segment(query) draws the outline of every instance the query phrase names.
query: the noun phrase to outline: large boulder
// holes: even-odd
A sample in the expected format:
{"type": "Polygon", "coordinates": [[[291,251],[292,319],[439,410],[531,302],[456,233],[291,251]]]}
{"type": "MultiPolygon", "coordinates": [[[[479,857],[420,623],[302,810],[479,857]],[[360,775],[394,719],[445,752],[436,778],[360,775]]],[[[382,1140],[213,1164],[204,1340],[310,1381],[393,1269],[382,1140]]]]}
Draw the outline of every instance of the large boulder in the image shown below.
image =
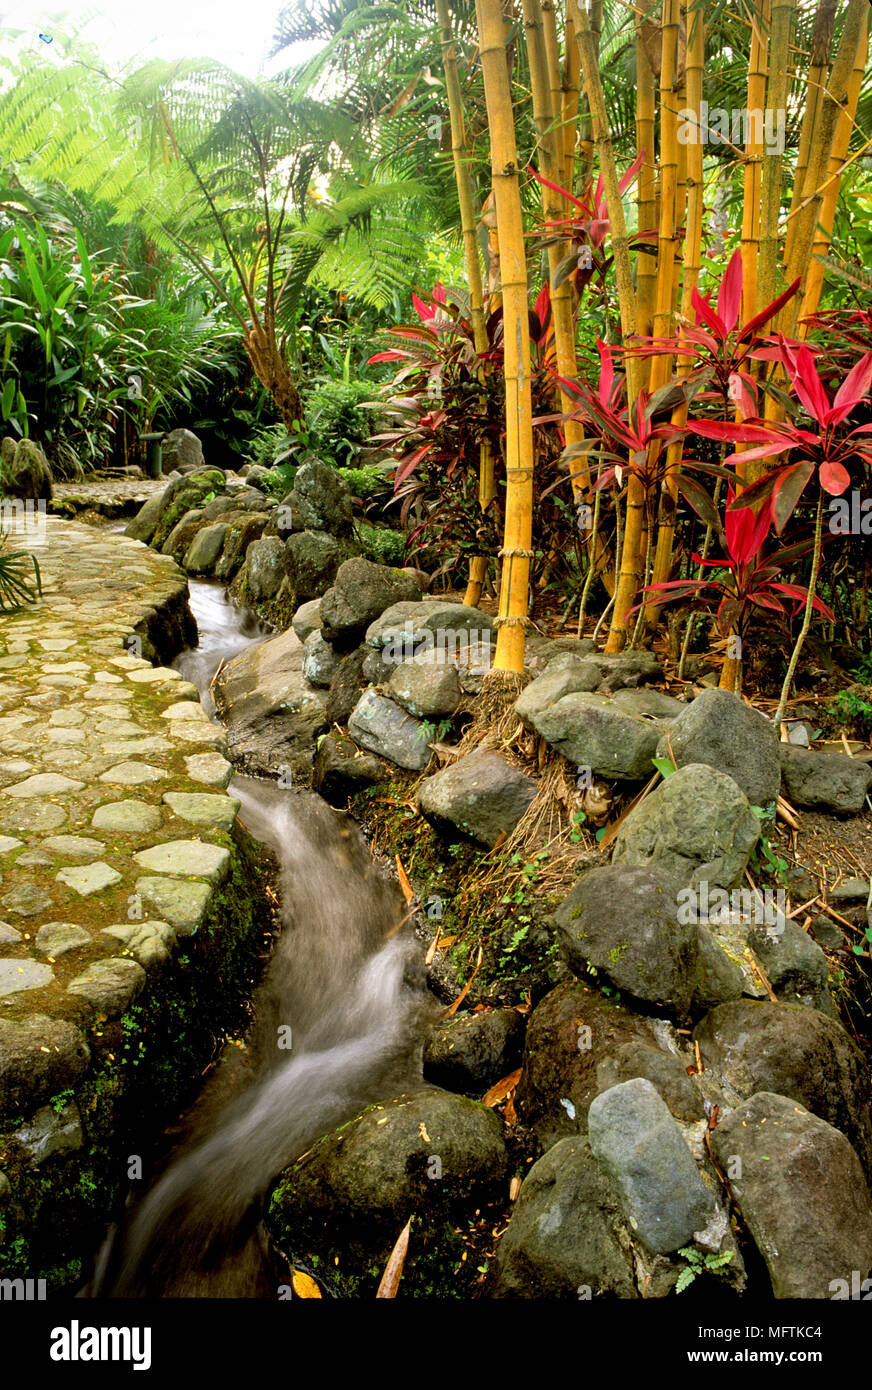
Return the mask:
{"type": "Polygon", "coordinates": [[[292,491],[282,502],[283,507],[291,506],[293,529],[328,532],[336,536],[350,535],[352,524],[352,505],[349,491],[344,481],[328,464],[313,458],[300,466],[296,473],[292,491]]]}
{"type": "Polygon", "coordinates": [[[185,428],[176,428],[166,434],[162,441],[161,447],[162,469],[165,474],[176,471],[182,474],[190,473],[204,464],[204,457],[201,441],[193,432],[185,428]]]}
{"type": "Polygon", "coordinates": [[[858,1297],[872,1266],[872,1199],[858,1156],[843,1134],[784,1095],[761,1091],[733,1111],[722,1115],[710,1138],[719,1164],[730,1173],[730,1186],[745,1223],[766,1263],[775,1298],[824,1299],[858,1297]]]}
{"type": "Polygon", "coordinates": [[[504,1195],[508,1163],[500,1122],[494,1112],[473,1101],[433,1088],[428,1088],[372,1106],[319,1141],[280,1177],[270,1196],[267,1221],[281,1249],[292,1255],[317,1254],[319,1270],[328,1283],[333,1277],[363,1297],[374,1294],[387,1259],[404,1225],[413,1216],[416,1221],[403,1276],[405,1290],[416,1291],[427,1251],[435,1248],[444,1259],[446,1228],[504,1195]]]}
{"type": "Polygon", "coordinates": [[[525,1027],[524,1017],[513,1009],[501,1008],[458,1014],[439,1023],[424,1042],[424,1075],[426,1080],[452,1091],[478,1096],[518,1067],[523,1051],[525,1027]]]}
{"type": "MultiPolygon", "coordinates": [[[[184,557],[183,566],[189,574],[205,574],[213,570],[222,552],[228,528],[226,523],[213,523],[198,530],[184,557]]],[[[228,499],[214,499],[223,501],[228,499]]]]}
{"type": "Polygon", "coordinates": [[[350,738],[327,734],[319,742],[313,768],[313,789],[333,806],[344,807],[350,796],[387,778],[390,774],[387,765],[378,758],[357,748],[350,738]]]}
{"type": "Polygon", "coordinates": [[[5,496],[26,501],[48,500],[52,499],[52,477],[50,467],[41,449],[31,439],[23,438],[18,441],[11,456],[4,458],[0,481],[0,490],[5,496]]]}
{"type": "Polygon", "coordinates": [[[817,809],[845,815],[859,813],[864,809],[866,798],[872,789],[872,766],[844,754],[823,754],[787,744],[780,744],[781,772],[785,793],[791,804],[800,808],[817,809]]]}
{"type": "Polygon", "coordinates": [[[716,1198],[704,1185],[693,1156],[677,1124],[652,1083],[638,1077],[609,1089],[595,1098],[588,1112],[588,1133],[592,1152],[602,1165],[617,1193],[625,1214],[636,1236],[654,1253],[666,1254],[690,1243],[696,1231],[704,1231],[716,1213],[716,1198]]]}
{"type": "Polygon", "coordinates": [[[641,780],[650,777],[655,769],[652,763],[663,727],[658,723],[624,713],[605,695],[579,692],[566,695],[529,717],[532,726],[549,744],[578,766],[589,768],[593,774],[615,780],[641,780]]]}
{"type": "Polygon", "coordinates": [[[393,667],[412,658],[429,658],[440,664],[453,663],[486,671],[490,666],[493,625],[491,618],[480,609],[436,598],[395,602],[368,625],[365,639],[368,646],[380,653],[386,666],[393,667]]]}
{"type": "Polygon", "coordinates": [[[705,690],[672,722],[668,735],[664,735],[657,750],[659,757],[672,757],[679,768],[689,764],[706,764],[728,774],[744,793],[751,805],[773,810],[779,793],[781,771],[778,736],[772,721],[730,692],[713,688],[705,690]]]}
{"type": "Polygon", "coordinates": [[[320,631],[314,631],[305,639],[302,670],[305,678],[312,685],[325,688],[330,686],[332,678],[342,659],[339,653],[327,642],[323,638],[320,631]]]}
{"type": "Polygon", "coordinates": [[[462,698],[462,692],[456,668],[452,665],[438,663],[425,658],[405,662],[394,669],[388,683],[388,691],[391,697],[411,713],[420,718],[440,718],[453,713],[457,708],[462,698]]]}
{"type": "Polygon", "coordinates": [[[218,712],[226,722],[228,746],[245,770],[256,774],[272,776],[289,772],[293,780],[308,781],[311,777],[316,740],[327,728],[324,694],[309,685],[302,673],[303,647],[291,629],[246,649],[222,667],[212,687],[218,712]]]}
{"type": "Polygon", "coordinates": [[[44,1015],[32,1014],[19,1021],[0,1020],[0,1121],[18,1115],[27,1114],[51,1096],[73,1087],[83,1076],[90,1060],[90,1051],[84,1035],[71,1022],[52,1019],[44,1015]]]}
{"type": "Polygon", "coordinates": [[[582,657],[573,657],[568,660],[550,664],[547,670],[530,682],[521,693],[515,705],[515,711],[525,728],[533,730],[537,718],[558,700],[571,693],[596,691],[600,683],[600,674],[597,667],[582,657]]]}
{"type": "Polygon", "coordinates": [[[273,599],[278,592],[286,575],[286,554],[284,544],[276,537],[264,536],[250,544],[247,552],[240,583],[244,585],[248,595],[255,603],[273,599]]]}
{"type": "MultiPolygon", "coordinates": [[[[290,535],[285,543],[287,571],[294,595],[294,601],[297,606],[308,601],[320,600],[334,582],[340,567],[354,553],[351,541],[336,538],[324,531],[303,530],[290,535]]],[[[317,626],[321,626],[320,607],[317,626]]]]}
{"type": "Polygon", "coordinates": [[[334,586],[323,595],[321,602],[322,631],[326,639],[349,647],[357,645],[371,623],[391,605],[401,601],[421,599],[421,590],[416,581],[405,571],[373,563],[361,557],[354,557],[341,564],[336,574],[334,586]]]}
{"type": "Polygon", "coordinates": [[[294,613],[292,624],[293,630],[303,644],[311,633],[320,629],[320,600],[316,598],[302,603],[294,613]]]}
{"type": "Polygon", "coordinates": [[[770,1091],[791,1098],[845,1134],[860,1156],[866,1171],[872,1170],[872,1126],[868,1070],[859,1050],[839,1023],[813,1009],[797,1005],[745,1000],[723,1003],[711,1011],[694,1030],[704,1064],[727,1089],[727,1096],[747,1099],[758,1091],[770,1091]]]}
{"type": "Polygon", "coordinates": [[[348,729],[351,736],[359,746],[408,770],[419,771],[425,768],[430,759],[430,740],[427,727],[391,700],[369,687],[360,697],[348,721],[348,729]]]}
{"type": "Polygon", "coordinates": [[[155,493],[146,501],[125,528],[124,535],[143,542],[147,544],[151,541],[157,526],[163,506],[163,493],[155,493]]]}
{"type": "Polygon", "coordinates": [[[418,788],[418,804],[423,815],[438,828],[452,833],[458,830],[488,847],[495,845],[500,836],[511,832],[535,798],[537,783],[498,754],[489,750],[476,750],[423,781],[418,788]]]}
{"type": "Polygon", "coordinates": [[[629,1233],[615,1191],[585,1140],[567,1138],[554,1145],[527,1173],[508,1228],[497,1249],[492,1278],[487,1291],[493,1298],[597,1299],[606,1297],[637,1298],[629,1233]]]}
{"type": "Polygon", "coordinates": [[[363,670],[367,649],[362,646],[343,656],[335,668],[330,680],[326,708],[327,719],[331,726],[347,724],[362,693],[369,683],[363,670]]]}
{"type": "Polygon", "coordinates": [[[760,824],[747,799],[733,779],[725,773],[705,764],[689,764],[672,773],[630,812],[618,831],[613,858],[615,864],[656,866],[669,872],[682,883],[695,887],[703,881],[727,889],[741,881],[760,832],[760,824]]]}
{"type": "Polygon", "coordinates": [[[249,546],[263,534],[268,519],[266,513],[249,513],[243,510],[235,510],[224,516],[223,520],[227,527],[223,549],[215,567],[215,577],[226,582],[232,580],[243,565],[249,546]]]}
{"type": "Polygon", "coordinates": [[[666,1009],[685,1021],[693,1011],[742,995],[742,975],[737,965],[719,948],[704,925],[682,918],[677,899],[678,882],[662,868],[613,865],[591,869],[579,880],[554,915],[560,949],[571,969],[580,976],[591,965],[621,990],[650,1005],[666,1009]]]}
{"type": "MultiPolygon", "coordinates": [[[[167,486],[161,496],[161,503],[157,520],[150,542],[154,548],[161,548],[178,522],[189,512],[200,509],[213,495],[225,491],[225,475],[218,469],[206,469],[198,473],[173,479],[167,486]]],[[[135,517],[134,524],[140,519],[135,517]]]]}

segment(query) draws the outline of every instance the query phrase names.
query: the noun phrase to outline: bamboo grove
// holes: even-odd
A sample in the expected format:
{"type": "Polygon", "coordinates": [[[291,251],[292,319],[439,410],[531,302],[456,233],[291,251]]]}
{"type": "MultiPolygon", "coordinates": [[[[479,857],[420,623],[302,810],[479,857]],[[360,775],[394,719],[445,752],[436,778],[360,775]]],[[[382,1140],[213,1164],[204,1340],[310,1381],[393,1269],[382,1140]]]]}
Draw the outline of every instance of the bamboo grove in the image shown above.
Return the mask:
{"type": "MultiPolygon", "coordinates": [[[[549,547],[533,507],[541,461],[542,391],[530,405],[542,347],[531,342],[529,309],[544,279],[548,287],[548,419],[559,434],[565,493],[580,520],[584,557],[579,633],[596,580],[607,600],[607,652],[643,641],[668,615],[666,605],[703,584],[724,531],[772,524],[779,538],[815,466],[819,488],[809,585],[792,593],[804,638],[816,610],[824,495],[839,491],[825,471],[828,424],[817,423],[817,462],[785,447],[798,401],[805,401],[818,353],[810,351],[826,285],[840,270],[831,253],[840,190],[872,145],[857,119],[868,59],[869,0],[819,0],[816,11],[790,0],[741,6],[732,32],[745,40],[730,56],[743,73],[741,119],[715,131],[706,68],[724,27],[722,7],[683,0],[645,0],[620,8],[619,21],[630,31],[635,73],[634,160],[616,146],[600,64],[602,5],[595,0],[475,0],[475,41],[485,97],[491,186],[478,206],[458,62],[459,12],[436,0],[471,312],[480,376],[497,374],[505,394],[505,437],[480,448],[479,504],[485,515],[495,499],[494,450],[504,449],[505,485],[496,667],[505,672],[521,671],[533,549],[549,547]],[[593,370],[580,357],[592,286],[583,271],[591,249],[603,256],[614,313],[593,370]],[[676,536],[680,517],[691,510],[704,527],[698,554],[677,573],[676,536]],[[536,143],[528,164],[519,160],[518,126],[530,112],[536,143]],[[486,326],[498,304],[502,317],[502,353],[492,352],[486,326]],[[493,284],[481,257],[488,240],[498,256],[498,278],[493,284]],[[607,498],[613,523],[603,527],[607,498]]],[[[725,605],[721,686],[741,688],[743,623],[739,604],[725,605]]],[[[478,602],[489,556],[473,557],[466,601],[478,602]]],[[[851,386],[858,404],[867,395],[870,358],[860,357],[851,386]]],[[[843,455],[868,471],[863,437],[843,455]]]]}

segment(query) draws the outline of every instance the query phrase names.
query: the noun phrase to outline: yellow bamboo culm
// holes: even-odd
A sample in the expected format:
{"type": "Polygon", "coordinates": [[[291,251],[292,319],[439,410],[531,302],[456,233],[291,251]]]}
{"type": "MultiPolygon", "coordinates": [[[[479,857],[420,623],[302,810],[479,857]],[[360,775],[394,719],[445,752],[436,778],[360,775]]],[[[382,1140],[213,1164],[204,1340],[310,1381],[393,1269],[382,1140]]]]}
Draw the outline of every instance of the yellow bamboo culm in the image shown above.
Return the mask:
{"type": "MultiPolygon", "coordinates": [[[[664,339],[671,336],[673,326],[674,274],[675,267],[674,248],[677,221],[676,206],[679,154],[678,129],[678,101],[675,88],[677,72],[680,9],[679,0],[663,0],[661,28],[662,44],[660,78],[660,195],[657,273],[653,321],[653,335],[664,339]]],[[[649,388],[652,393],[669,380],[672,369],[672,358],[665,354],[657,354],[652,358],[649,373],[649,388]]]]}
{"type": "MultiPolygon", "coordinates": [[[[838,125],[852,81],[858,51],[864,43],[869,9],[868,0],[848,0],[842,32],[812,136],[805,194],[795,214],[790,260],[785,267],[785,279],[789,283],[800,275],[807,284],[822,199],[829,185],[830,162],[838,125]]],[[[796,296],[782,308],[777,327],[787,335],[793,334],[803,300],[796,296]]]]}
{"type": "MultiPolygon", "coordinates": [[[[644,152],[644,158],[637,178],[636,193],[638,232],[656,230],[657,220],[655,137],[656,119],[655,78],[642,38],[643,15],[637,14],[635,24],[636,88],[636,144],[637,156],[644,152]]],[[[637,266],[637,297],[638,331],[641,336],[648,336],[652,333],[657,277],[657,260],[656,247],[651,244],[641,244],[637,266]]]]}
{"type": "MultiPolygon", "coordinates": [[[[574,0],[573,17],[585,91],[591,114],[593,132],[610,224],[611,239],[623,340],[628,345],[635,341],[637,334],[637,310],[628,238],[610,130],[598,67],[597,51],[584,0],[574,0]]],[[[612,623],[606,645],[606,651],[620,651],[626,642],[628,624],[627,613],[632,604],[637,586],[641,560],[640,551],[644,526],[644,487],[634,472],[629,479],[621,568],[615,591],[612,623]]],[[[632,408],[638,394],[641,373],[638,359],[631,357],[626,360],[627,400],[632,408]]]]}
{"type": "MultiPolygon", "coordinates": [[[[685,110],[690,116],[687,143],[681,146],[686,158],[686,192],[687,205],[681,289],[681,315],[690,319],[692,312],[691,293],[697,288],[700,274],[704,204],[704,158],[701,110],[705,56],[705,27],[702,7],[688,13],[688,27],[685,110]]],[[[671,572],[678,492],[677,479],[683,453],[683,439],[678,439],[668,446],[666,472],[661,493],[656,550],[652,579],[653,584],[666,582],[671,572]]],[[[687,420],[688,408],[686,400],[675,407],[670,422],[677,428],[683,428],[687,420]]],[[[678,356],[677,369],[679,379],[688,375],[693,362],[692,354],[678,356]]],[[[651,609],[650,621],[656,621],[660,610],[651,609]]]]}
{"type": "MultiPolygon", "coordinates": [[[[755,313],[773,301],[777,294],[779,225],[784,168],[783,139],[769,140],[773,132],[771,122],[774,118],[776,131],[782,136],[786,128],[790,61],[790,39],[792,18],[796,0],[771,0],[771,20],[768,54],[768,78],[766,95],[767,141],[762,158],[761,181],[761,215],[758,272],[755,302],[755,313]]],[[[748,468],[745,476],[750,481],[755,477],[755,469],[748,468]]],[[[749,122],[757,115],[749,106],[749,122]]]]}
{"type": "Polygon", "coordinates": [[[490,138],[493,188],[499,237],[504,336],[504,364],[506,403],[506,481],[505,518],[495,670],[522,672],[532,552],[533,445],[526,254],[511,89],[507,68],[505,30],[501,0],[476,0],[480,51],[490,138]]]}
{"type": "Polygon", "coordinates": [[[850,140],[854,128],[861,87],[865,73],[868,50],[868,9],[861,21],[853,70],[849,83],[844,110],[839,115],[829,163],[829,181],[824,192],[817,221],[816,233],[799,313],[799,337],[806,338],[809,330],[803,320],[817,312],[826,268],[815,258],[828,254],[832,234],[841,180],[840,171],[848,155],[850,140]]]}
{"type": "Polygon", "coordinates": [[[805,182],[809,163],[812,139],[823,98],[833,34],[834,19],[839,0],[819,0],[812,34],[809,65],[806,82],[806,98],[800,132],[790,210],[783,250],[783,262],[785,266],[790,262],[796,221],[795,214],[805,194],[805,182]]]}
{"type": "Polygon", "coordinates": [[[563,169],[561,183],[570,193],[575,191],[576,130],[579,111],[580,85],[580,67],[573,20],[571,13],[573,0],[567,0],[564,28],[565,43],[561,79],[562,103],[563,169]]]}
{"type": "Polygon", "coordinates": [[[768,40],[771,7],[770,0],[764,0],[760,8],[751,12],[751,39],[748,74],[746,111],[748,115],[745,151],[743,218],[741,236],[741,247],[743,274],[742,315],[744,322],[752,317],[756,309],[757,297],[757,269],[759,250],[763,135],[762,122],[756,122],[749,113],[763,112],[766,90],[768,40]]]}
{"type": "MultiPolygon", "coordinates": [[[[451,127],[452,149],[470,302],[470,316],[476,353],[484,353],[488,346],[484,312],[484,293],[478,243],[474,193],[470,174],[462,96],[452,24],[447,0],[435,0],[442,48],[443,66],[451,127]]],[[[489,442],[483,441],[480,447],[479,468],[479,503],[484,514],[495,495],[493,463],[489,442]]],[[[474,556],[470,563],[470,571],[463,602],[469,606],[476,606],[480,599],[488,564],[487,556],[474,556]]],[[[485,375],[480,367],[480,380],[485,375]]]]}

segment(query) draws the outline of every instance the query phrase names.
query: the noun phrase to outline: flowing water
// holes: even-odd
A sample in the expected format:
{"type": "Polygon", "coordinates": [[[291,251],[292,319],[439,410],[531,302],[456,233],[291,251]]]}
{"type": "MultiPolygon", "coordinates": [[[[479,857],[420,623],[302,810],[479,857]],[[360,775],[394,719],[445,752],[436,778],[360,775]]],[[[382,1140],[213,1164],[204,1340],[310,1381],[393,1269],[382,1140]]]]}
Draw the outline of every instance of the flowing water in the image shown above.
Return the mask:
{"type": "MultiPolygon", "coordinates": [[[[408,926],[397,930],[406,912],[400,893],[373,861],[356,824],[316,795],[236,776],[229,789],[242,802],[241,818],[253,835],[273,852],[279,864],[282,931],[254,999],[254,1021],[244,1048],[229,1046],[182,1125],[183,1136],[152,1188],[130,1208],[122,1229],[108,1239],[89,1292],[95,1296],[275,1296],[276,1289],[264,1248],[260,1201],[271,1179],[317,1138],[367,1105],[421,1081],[421,1036],[431,1008],[424,985],[422,950],[408,926]]],[[[201,635],[198,648],[182,655],[175,664],[200,690],[210,709],[209,684],[219,663],[264,635],[228,602],[220,586],[190,581],[191,601],[201,635]]]]}

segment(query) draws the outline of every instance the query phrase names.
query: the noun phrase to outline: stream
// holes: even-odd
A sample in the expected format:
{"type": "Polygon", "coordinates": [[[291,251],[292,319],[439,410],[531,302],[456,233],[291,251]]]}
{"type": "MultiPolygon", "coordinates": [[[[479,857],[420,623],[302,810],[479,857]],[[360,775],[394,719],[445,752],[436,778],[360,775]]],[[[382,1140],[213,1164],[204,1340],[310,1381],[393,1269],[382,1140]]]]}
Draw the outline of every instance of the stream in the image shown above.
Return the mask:
{"type": "MultiPolygon", "coordinates": [[[[85,1297],[276,1297],[277,1279],[271,1268],[261,1213],[262,1198],[272,1179],[322,1135],[370,1104],[421,1083],[422,1032],[433,1007],[425,987],[422,948],[409,925],[398,931],[407,911],[398,888],[374,862],[353,818],[333,809],[316,794],[235,775],[228,790],[242,802],[240,816],[249,831],[274,854],[279,865],[280,935],[253,998],[253,1022],[243,1045],[228,1045],[177,1128],[181,1134],[147,1192],[130,1194],[124,1218],[111,1230],[98,1257],[95,1275],[85,1297]]],[[[191,606],[199,627],[199,646],[182,654],[174,665],[197,686],[209,714],[215,713],[208,687],[220,662],[265,637],[247,615],[230,604],[221,585],[190,580],[191,606]]]]}

